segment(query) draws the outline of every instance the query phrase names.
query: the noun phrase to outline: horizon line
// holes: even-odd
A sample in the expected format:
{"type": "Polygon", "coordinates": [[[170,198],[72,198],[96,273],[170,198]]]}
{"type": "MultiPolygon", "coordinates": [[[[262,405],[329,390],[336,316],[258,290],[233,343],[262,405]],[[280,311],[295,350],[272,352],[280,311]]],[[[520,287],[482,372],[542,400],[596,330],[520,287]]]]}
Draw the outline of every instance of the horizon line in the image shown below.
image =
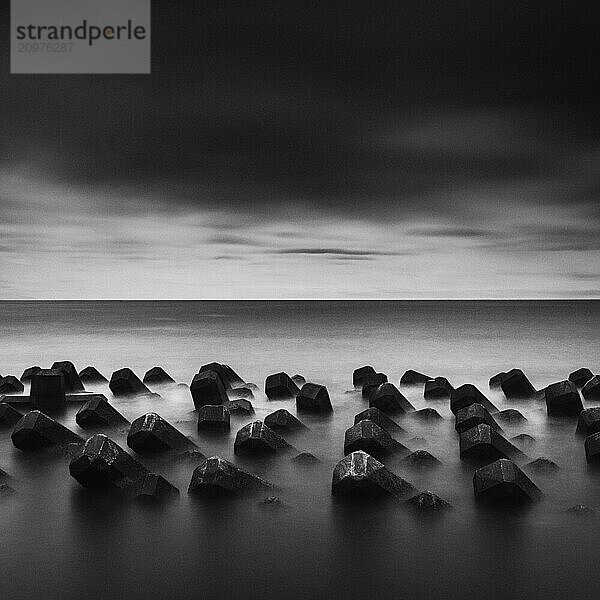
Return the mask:
{"type": "Polygon", "coordinates": [[[512,297],[498,298],[483,297],[463,298],[459,297],[437,298],[433,297],[419,298],[304,298],[180,298],[162,298],[158,299],[152,298],[28,298],[0,299],[0,303],[15,302],[300,302],[341,302],[413,302],[474,302],[493,302],[497,301],[526,302],[534,301],[541,302],[577,302],[596,301],[600,300],[600,295],[596,297],[578,297],[574,298],[556,297],[530,297],[516,298],[512,297]]]}

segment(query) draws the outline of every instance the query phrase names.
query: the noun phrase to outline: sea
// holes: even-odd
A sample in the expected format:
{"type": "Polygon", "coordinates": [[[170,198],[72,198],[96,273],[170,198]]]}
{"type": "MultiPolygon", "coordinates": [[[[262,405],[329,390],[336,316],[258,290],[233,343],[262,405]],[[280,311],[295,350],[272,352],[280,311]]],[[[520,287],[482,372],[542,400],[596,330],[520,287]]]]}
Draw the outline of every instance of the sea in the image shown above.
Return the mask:
{"type": "MultiPolygon", "coordinates": [[[[582,438],[575,435],[576,419],[548,417],[543,399],[507,402],[501,391],[488,389],[490,376],[520,367],[539,390],[583,366],[600,372],[600,301],[111,301],[0,302],[0,374],[19,376],[28,366],[50,367],[54,361],[71,360],[79,370],[91,364],[108,377],[119,368],[130,367],[141,377],[151,367],[162,366],[176,381],[188,385],[201,365],[214,361],[229,364],[247,382],[255,383],[254,417],[233,416],[229,434],[198,433],[192,398],[186,385],[153,387],[161,397],[114,399],[106,385],[86,388],[103,394],[130,420],[154,411],[192,438],[204,455],[218,455],[275,484],[280,503],[264,504],[263,496],[205,500],[187,494],[195,463],[163,457],[136,457],[179,489],[179,499],[149,507],[82,488],[69,474],[69,458],[58,453],[25,453],[13,447],[9,430],[0,430],[0,465],[15,492],[0,496],[0,597],[4,599],[222,599],[259,600],[334,599],[591,598],[597,596],[600,541],[600,472],[586,463],[582,438]],[[416,409],[433,406],[444,418],[427,424],[405,415],[396,419],[404,430],[395,437],[411,450],[426,449],[443,463],[435,469],[415,470],[398,458],[384,464],[420,490],[431,490],[454,507],[443,514],[415,514],[402,501],[349,503],[331,493],[332,470],[344,455],[344,433],[368,404],[352,386],[353,370],[370,364],[396,384],[406,369],[448,378],[454,386],[475,383],[499,409],[517,408],[528,421],[503,427],[506,438],[529,433],[534,439],[520,465],[543,455],[561,467],[555,476],[530,475],[543,494],[539,502],[523,508],[490,507],[474,500],[473,465],[460,460],[458,438],[448,400],[424,400],[422,386],[399,388],[416,409]],[[269,458],[240,458],[232,452],[237,430],[281,407],[297,414],[294,400],[269,401],[263,393],[266,376],[281,371],[327,386],[335,412],[329,417],[298,415],[308,429],[284,437],[299,452],[312,452],[320,462],[300,467],[286,455],[269,458]],[[566,509],[583,503],[597,512],[573,514],[566,509]]],[[[59,419],[84,438],[91,434],[77,427],[74,407],[59,419]]],[[[127,428],[106,432],[125,449],[127,428]]]]}

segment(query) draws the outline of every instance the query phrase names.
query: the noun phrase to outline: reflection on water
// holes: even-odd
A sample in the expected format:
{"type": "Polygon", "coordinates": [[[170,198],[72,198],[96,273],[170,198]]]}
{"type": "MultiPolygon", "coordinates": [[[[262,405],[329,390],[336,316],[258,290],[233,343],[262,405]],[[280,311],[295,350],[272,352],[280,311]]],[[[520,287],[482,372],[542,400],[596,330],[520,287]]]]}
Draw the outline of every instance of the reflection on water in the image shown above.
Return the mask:
{"type": "MultiPolygon", "coordinates": [[[[82,489],[69,475],[67,457],[24,454],[13,448],[8,431],[0,431],[0,467],[12,475],[17,494],[0,499],[2,598],[284,598],[458,598],[471,593],[489,597],[588,598],[596,591],[597,521],[594,517],[575,518],[564,510],[578,502],[600,508],[600,472],[588,468],[573,420],[548,419],[542,402],[506,403],[499,392],[488,396],[499,408],[517,407],[529,419],[525,424],[502,425],[508,438],[525,432],[537,439],[529,457],[546,456],[562,467],[555,477],[531,476],[544,493],[542,502],[523,511],[490,510],[473,501],[472,466],[458,460],[458,443],[447,401],[423,401],[420,387],[402,390],[415,407],[434,406],[446,419],[436,423],[422,423],[408,416],[398,419],[405,431],[396,437],[411,449],[425,448],[444,463],[437,469],[414,471],[395,458],[386,464],[420,489],[431,489],[454,506],[454,510],[432,519],[419,517],[397,504],[348,505],[330,495],[332,467],[342,458],[344,431],[366,404],[359,393],[348,393],[353,369],[367,363],[386,373],[395,384],[406,368],[448,377],[455,385],[471,381],[487,392],[487,379],[499,371],[521,366],[538,388],[562,378],[577,367],[586,366],[597,372],[599,303],[221,303],[0,303],[0,325],[4,334],[0,352],[0,372],[19,375],[26,366],[70,358],[80,368],[92,364],[105,374],[129,365],[140,374],[160,364],[178,380],[188,383],[200,365],[215,360],[230,363],[245,379],[261,386],[267,374],[284,369],[328,386],[335,412],[331,419],[301,415],[309,429],[285,437],[297,450],[313,452],[321,461],[309,467],[292,464],[287,456],[258,460],[233,456],[233,439],[239,427],[280,407],[295,413],[293,401],[271,402],[257,394],[254,418],[233,417],[229,435],[197,434],[189,390],[174,386],[157,390],[163,399],[113,400],[116,407],[130,420],[152,409],[192,437],[205,454],[222,456],[276,484],[284,505],[264,507],[257,498],[208,502],[186,495],[194,463],[156,457],[142,461],[180,488],[181,498],[163,507],[139,506],[82,489]]],[[[71,409],[59,419],[80,434],[71,409]]],[[[125,448],[126,428],[109,432],[125,448]]],[[[106,386],[94,389],[111,397],[106,386]]]]}

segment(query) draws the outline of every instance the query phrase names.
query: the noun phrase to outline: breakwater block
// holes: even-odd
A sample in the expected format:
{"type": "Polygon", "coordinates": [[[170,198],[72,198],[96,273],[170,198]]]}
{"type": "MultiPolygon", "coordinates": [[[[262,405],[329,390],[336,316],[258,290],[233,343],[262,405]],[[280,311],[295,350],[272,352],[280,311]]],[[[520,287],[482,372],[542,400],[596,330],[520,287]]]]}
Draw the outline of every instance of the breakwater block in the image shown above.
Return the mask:
{"type": "Polygon", "coordinates": [[[264,422],[267,426],[274,430],[292,431],[301,429],[305,429],[305,425],[293,415],[285,409],[280,409],[269,414],[265,417],[264,422]]]}
{"type": "Polygon", "coordinates": [[[75,418],[78,425],[84,429],[88,428],[116,426],[129,423],[129,421],[117,410],[111,405],[103,395],[94,395],[94,397],[86,401],[81,407],[77,413],[75,418]]]}
{"type": "Polygon", "coordinates": [[[56,446],[66,446],[70,444],[76,444],[83,443],[83,439],[75,433],[45,414],[37,410],[26,413],[16,425],[11,435],[14,446],[23,451],[33,451],[56,446]]]}
{"type": "Polygon", "coordinates": [[[229,431],[230,427],[230,412],[224,405],[219,404],[217,405],[207,405],[201,406],[198,410],[198,417],[197,426],[198,430],[229,431]]]}
{"type": "Polygon", "coordinates": [[[189,494],[199,495],[203,494],[212,495],[235,495],[272,489],[274,485],[250,473],[219,457],[214,456],[207,459],[194,470],[188,489],[189,494]]]}
{"type": "Polygon", "coordinates": [[[497,431],[486,424],[481,424],[464,432],[460,436],[460,455],[461,459],[474,458],[491,461],[501,458],[524,458],[525,456],[517,447],[512,444],[497,431]]]}
{"type": "Polygon", "coordinates": [[[387,414],[402,414],[414,411],[414,407],[412,405],[398,389],[393,383],[383,383],[372,392],[369,398],[369,407],[376,408],[387,414]]]}
{"type": "Polygon", "coordinates": [[[260,421],[256,421],[245,426],[237,432],[234,444],[234,452],[236,455],[259,454],[272,454],[288,450],[292,448],[282,437],[260,421]]]}
{"type": "Polygon", "coordinates": [[[405,446],[391,437],[389,433],[370,420],[362,420],[345,431],[344,454],[349,454],[353,452],[361,450],[380,460],[392,455],[400,453],[407,453],[410,451],[405,446]]]}
{"type": "Polygon", "coordinates": [[[357,498],[386,497],[390,498],[401,499],[414,495],[417,491],[414,486],[389,470],[379,461],[364,451],[357,451],[351,453],[339,462],[334,469],[332,480],[332,495],[357,498]]]}
{"type": "Polygon", "coordinates": [[[205,405],[214,405],[226,403],[228,399],[225,387],[219,374],[213,371],[204,371],[195,375],[190,385],[190,390],[195,408],[198,409],[205,405]]]}
{"type": "Polygon", "coordinates": [[[83,487],[98,488],[114,487],[122,489],[130,485],[147,474],[147,469],[110,438],[103,434],[95,434],[86,441],[81,451],[71,462],[69,467],[70,473],[83,487]]]}
{"type": "Polygon", "coordinates": [[[533,502],[539,500],[542,494],[539,489],[529,478],[513,461],[506,459],[500,459],[475,471],[473,479],[474,493],[477,498],[493,502],[512,503],[533,502]]]}
{"type": "Polygon", "coordinates": [[[266,378],[265,385],[265,394],[269,400],[275,400],[292,399],[296,397],[300,390],[286,372],[282,372],[274,374],[270,375],[266,378]]]}
{"type": "Polygon", "coordinates": [[[146,453],[155,453],[196,447],[194,443],[182,433],[164,419],[155,413],[147,413],[133,421],[129,430],[127,438],[127,445],[136,452],[141,454],[146,453]]]}
{"type": "Polygon", "coordinates": [[[53,370],[57,370],[63,373],[65,382],[65,393],[76,393],[85,391],[85,388],[73,363],[69,361],[58,361],[53,364],[51,368],[53,370]]]}
{"type": "Polygon", "coordinates": [[[298,412],[325,414],[333,411],[327,387],[312,383],[306,383],[298,393],[296,397],[296,407],[298,412]]]}
{"type": "Polygon", "coordinates": [[[109,383],[109,387],[114,396],[118,397],[123,396],[129,396],[141,394],[149,394],[150,391],[133,371],[129,368],[123,368],[113,372],[109,383]]]}

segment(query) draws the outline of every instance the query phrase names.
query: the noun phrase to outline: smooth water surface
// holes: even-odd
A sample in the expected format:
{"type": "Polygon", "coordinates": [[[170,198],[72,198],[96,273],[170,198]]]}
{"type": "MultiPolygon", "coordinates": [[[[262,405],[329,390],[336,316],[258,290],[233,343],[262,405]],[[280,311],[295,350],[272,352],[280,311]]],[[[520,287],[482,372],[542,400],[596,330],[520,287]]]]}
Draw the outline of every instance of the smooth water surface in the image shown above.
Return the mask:
{"type": "MultiPolygon", "coordinates": [[[[468,597],[589,598],[597,592],[596,561],[600,547],[600,518],[571,516],[564,509],[582,502],[600,510],[600,473],[587,466],[581,438],[576,437],[573,419],[548,419],[543,402],[507,403],[500,392],[489,392],[487,381],[497,372],[520,366],[539,389],[583,365],[598,373],[600,302],[8,302],[0,303],[0,373],[18,375],[30,365],[50,366],[55,360],[72,360],[80,370],[91,363],[106,375],[126,365],[139,374],[161,364],[177,381],[188,383],[201,365],[213,361],[228,363],[245,379],[262,387],[267,374],[283,370],[327,386],[335,409],[332,418],[300,417],[311,429],[285,437],[296,449],[313,452],[322,462],[309,468],[294,466],[287,456],[261,460],[234,458],[233,439],[238,428],[283,406],[295,414],[294,401],[271,402],[257,393],[254,418],[233,417],[230,435],[198,435],[189,389],[174,386],[155,390],[163,399],[113,400],[107,387],[97,386],[129,420],[154,410],[194,439],[204,454],[222,456],[275,483],[284,507],[262,507],[260,497],[207,502],[187,497],[187,487],[195,464],[165,458],[140,459],[179,488],[182,496],[170,505],[147,508],[86,491],[69,475],[67,457],[22,453],[11,445],[10,431],[0,430],[0,468],[11,475],[16,494],[0,498],[1,598],[206,598],[267,599],[276,598],[459,598],[468,597]],[[446,418],[438,424],[422,424],[407,416],[397,420],[406,431],[397,438],[412,450],[427,449],[444,463],[433,471],[413,472],[396,459],[385,464],[420,489],[430,489],[454,505],[454,510],[438,518],[419,518],[398,503],[350,506],[331,497],[331,472],[343,455],[344,432],[367,403],[352,388],[352,370],[369,363],[396,383],[407,368],[447,377],[455,385],[473,382],[500,408],[517,407],[529,420],[521,426],[504,426],[506,437],[528,432],[537,440],[528,457],[548,456],[562,467],[555,477],[532,477],[545,494],[541,503],[523,511],[489,510],[473,502],[472,466],[459,460],[458,439],[447,401],[423,401],[421,387],[401,389],[415,407],[433,406],[446,418]]],[[[60,420],[82,435],[71,410],[60,420]]],[[[126,448],[126,429],[106,432],[126,448]]]]}

